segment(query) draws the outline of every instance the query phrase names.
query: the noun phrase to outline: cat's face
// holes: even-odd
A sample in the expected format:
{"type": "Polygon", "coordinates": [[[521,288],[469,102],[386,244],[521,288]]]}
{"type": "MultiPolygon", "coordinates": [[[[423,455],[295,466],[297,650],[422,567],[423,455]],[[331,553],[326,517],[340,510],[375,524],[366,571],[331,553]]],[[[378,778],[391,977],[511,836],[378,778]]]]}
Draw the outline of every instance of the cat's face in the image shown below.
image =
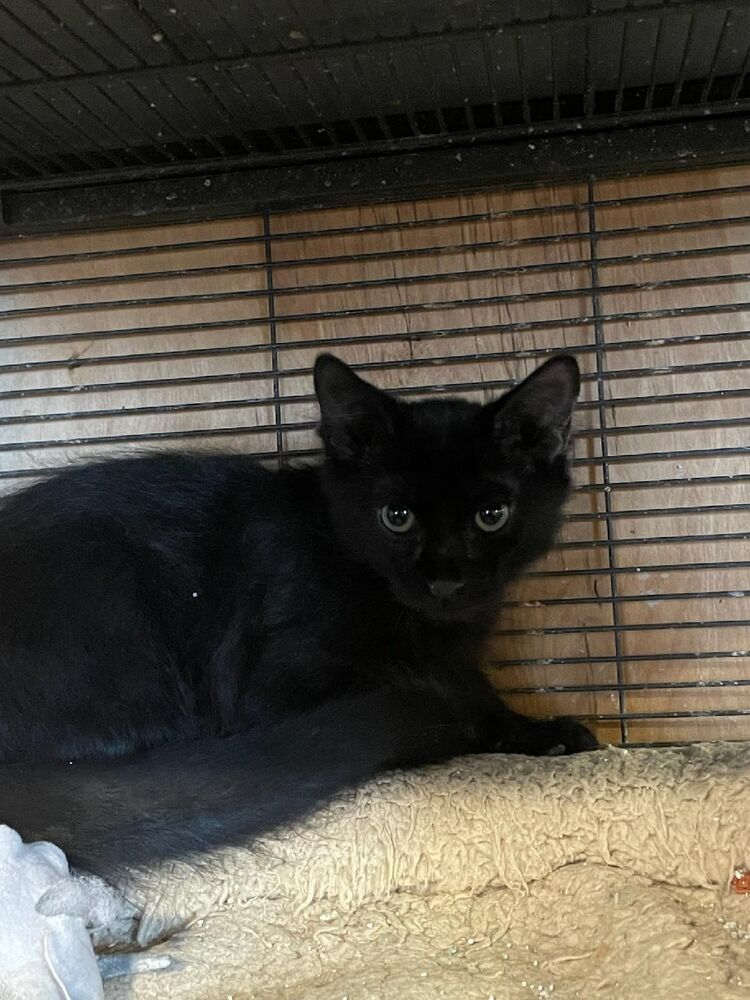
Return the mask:
{"type": "Polygon", "coordinates": [[[324,483],[334,529],[353,555],[370,565],[387,583],[395,600],[433,620],[453,621],[473,618],[494,608],[503,585],[551,546],[569,486],[566,452],[571,413],[579,388],[578,367],[572,357],[557,356],[500,399],[484,406],[457,400],[404,403],[361,380],[340,360],[324,354],[316,362],[315,381],[322,414],[321,432],[326,448],[324,483]]]}

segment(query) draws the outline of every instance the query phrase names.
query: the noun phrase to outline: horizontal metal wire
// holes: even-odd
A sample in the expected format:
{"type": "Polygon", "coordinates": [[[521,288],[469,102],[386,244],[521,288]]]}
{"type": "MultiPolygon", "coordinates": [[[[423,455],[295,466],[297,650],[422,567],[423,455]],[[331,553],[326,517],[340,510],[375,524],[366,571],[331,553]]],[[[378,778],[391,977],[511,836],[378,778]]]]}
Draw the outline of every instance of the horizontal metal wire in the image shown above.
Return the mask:
{"type": "MultiPolygon", "coordinates": [[[[0,399],[27,398],[55,395],[127,391],[147,388],[239,382],[306,377],[312,376],[312,366],[178,376],[172,376],[105,382],[94,382],[24,388],[0,391],[0,399]]],[[[269,344],[256,344],[120,355],[98,356],[0,364],[0,375],[45,370],[76,370],[93,366],[159,362],[221,356],[241,356],[245,354],[268,353],[278,348],[269,344]]],[[[354,363],[354,371],[365,372],[462,366],[468,364],[536,358],[542,360],[560,352],[558,347],[530,349],[526,351],[486,351],[477,358],[477,353],[354,363]]],[[[672,336],[666,339],[612,341],[607,344],[607,352],[634,350],[641,351],[688,344],[720,343],[746,339],[747,331],[731,331],[724,333],[672,336]]],[[[632,405],[643,403],[643,396],[631,397],[616,397],[594,402],[583,400],[578,403],[578,409],[632,405]]],[[[693,401],[750,395],[749,389],[699,390],[689,395],[693,401]]],[[[587,343],[569,348],[577,356],[596,353],[596,343],[587,343]]],[[[314,393],[284,396],[285,403],[314,401],[314,393]]],[[[688,394],[663,394],[649,402],[656,403],[685,399],[688,394]]],[[[417,386],[396,388],[391,391],[406,395],[426,391],[417,386]]],[[[255,396],[246,400],[246,406],[265,405],[263,398],[255,396]]],[[[504,384],[511,386],[514,381],[509,379],[504,384]]],[[[443,331],[448,337],[451,331],[443,331]]],[[[457,383],[458,392],[462,383],[457,383]]]]}
{"type": "MultiPolygon", "coordinates": [[[[690,600],[704,601],[731,598],[736,599],[750,597],[750,590],[683,591],[662,593],[656,592],[624,595],[619,593],[608,595],[604,598],[597,596],[584,596],[545,598],[525,600],[503,601],[500,608],[526,608],[580,605],[601,605],[604,600],[608,604],[641,603],[652,603],[670,601],[678,601],[682,602],[690,600]]],[[[672,567],[679,570],[685,567],[672,567]]]]}
{"type": "MultiPolygon", "coordinates": [[[[59,412],[52,411],[39,414],[21,414],[0,418],[0,426],[7,426],[75,420],[86,420],[196,412],[213,412],[230,409],[255,409],[276,404],[285,406],[302,401],[311,403],[314,397],[279,397],[278,401],[272,396],[250,401],[246,399],[222,400],[139,406],[59,412]]],[[[724,419],[686,420],[644,425],[622,425],[608,429],[608,436],[641,436],[645,434],[671,432],[686,432],[710,429],[728,429],[750,426],[750,416],[724,419]]],[[[281,419],[271,424],[242,425],[239,430],[244,434],[263,434],[275,431],[314,431],[318,425],[318,420],[285,421],[281,419]]],[[[602,431],[597,428],[585,428],[574,431],[572,437],[576,439],[598,437],[602,431]]],[[[200,435],[225,434],[233,428],[208,428],[184,433],[200,435]]],[[[38,441],[26,443],[28,447],[58,446],[59,441],[38,441]]],[[[574,519],[579,520],[604,517],[603,514],[577,515],[574,519]]],[[[99,439],[75,438],[77,444],[99,443],[99,439]]],[[[640,516],[656,516],[657,510],[642,511],[640,516]]],[[[120,440],[122,435],[106,435],[106,440],[120,440]]],[[[669,514],[678,512],[667,509],[661,512],[669,514]]],[[[581,460],[583,464],[591,464],[591,459],[581,460]]],[[[6,447],[0,442],[0,452],[6,447]]],[[[746,509],[737,505],[734,509],[746,509]]]]}
{"type": "Polygon", "coordinates": [[[667,489],[709,486],[750,482],[750,474],[735,474],[699,476],[690,473],[680,478],[648,479],[650,480],[611,481],[606,484],[597,482],[593,483],[580,483],[574,487],[574,491],[583,493],[612,492],[620,493],[652,489],[667,489]]]}
{"type": "Polygon", "coordinates": [[[702,542],[735,541],[744,541],[750,539],[750,531],[744,532],[707,532],[691,534],[669,535],[651,535],[643,537],[638,537],[560,541],[556,543],[555,549],[559,550],[596,549],[600,548],[666,545],[702,542]]]}
{"type": "Polygon", "coordinates": [[[598,466],[605,460],[609,465],[616,464],[638,464],[642,462],[682,459],[687,460],[710,457],[719,458],[750,454],[750,442],[746,445],[741,445],[725,447],[711,447],[687,449],[672,449],[663,451],[638,452],[623,454],[610,454],[604,459],[598,457],[590,458],[573,458],[570,465],[582,467],[598,466]]]}
{"type": "MultiPolygon", "coordinates": [[[[596,320],[602,324],[644,322],[660,319],[676,320],[682,317],[745,313],[750,307],[750,301],[607,313],[597,317],[588,314],[550,319],[458,327],[402,332],[280,340],[274,345],[277,351],[306,349],[335,350],[340,347],[366,344],[419,343],[448,338],[477,337],[486,334],[500,334],[591,327],[596,320]]],[[[75,331],[0,338],[0,347],[29,347],[43,344],[66,343],[82,340],[89,342],[141,336],[152,337],[183,332],[207,333],[223,329],[267,327],[270,320],[266,317],[191,322],[117,328],[103,330],[75,331]]],[[[318,322],[322,319],[351,319],[355,317],[351,310],[302,314],[284,317],[276,317],[274,321],[318,322]]],[[[248,345],[247,354],[269,350],[270,344],[248,345]]],[[[637,373],[648,372],[654,374],[664,372],[664,368],[632,369],[637,373]]],[[[604,373],[606,378],[624,377],[629,370],[604,373]]],[[[380,315],[380,310],[374,310],[371,315],[380,315]]],[[[716,369],[719,362],[710,365],[716,369]]],[[[74,359],[69,366],[75,367],[74,359]]]]}
{"type": "MultiPolygon", "coordinates": [[[[517,292],[452,299],[433,299],[423,302],[411,302],[288,313],[277,313],[275,322],[284,324],[314,319],[347,318],[440,311],[456,309],[588,297],[596,291],[599,295],[622,295],[703,286],[734,284],[750,281],[750,271],[729,274],[701,275],[645,281],[614,283],[605,285],[556,288],[540,291],[517,292]]],[[[95,301],[70,302],[5,309],[0,311],[0,321],[52,314],[61,315],[80,312],[223,302],[267,299],[267,289],[249,289],[95,301]]],[[[433,276],[430,282],[438,284],[472,278],[468,272],[455,272],[450,274],[433,276]]],[[[242,326],[266,325],[268,316],[242,318],[242,326]]],[[[401,278],[397,284],[416,283],[416,278],[401,278]]],[[[285,294],[284,288],[275,291],[277,300],[285,294]]],[[[305,293],[315,289],[301,288],[305,293]]]]}
{"type": "Polygon", "coordinates": [[[610,664],[618,662],[641,663],[706,660],[743,659],[750,657],[750,650],[702,651],[684,651],[658,652],[639,654],[627,654],[594,656],[590,655],[559,657],[515,659],[500,659],[492,661],[491,666],[500,669],[506,667],[526,667],[576,665],[610,664]]]}
{"type": "Polygon", "coordinates": [[[738,688],[750,686],[750,678],[722,679],[652,682],[635,683],[631,682],[527,686],[503,686],[501,690],[505,694],[556,694],[606,693],[652,691],[668,693],[677,690],[692,690],[738,688]]]}
{"type": "Polygon", "coordinates": [[[640,508],[590,512],[564,515],[567,522],[585,522],[624,519],[648,519],[665,516],[672,518],[692,515],[720,513],[743,511],[750,511],[750,503],[731,503],[700,504],[687,506],[678,506],[654,508],[640,508]]]}
{"type": "MultiPolygon", "coordinates": [[[[305,294],[423,284],[442,283],[465,280],[479,280],[508,276],[549,274],[590,269],[590,259],[581,258],[564,261],[547,261],[525,264],[459,269],[448,271],[385,276],[301,284],[280,285],[274,290],[277,298],[305,294]]],[[[163,269],[155,271],[94,275],[0,284],[0,290],[6,294],[27,294],[76,288],[96,288],[113,284],[133,283],[236,274],[265,273],[269,266],[265,261],[163,269]]],[[[750,243],[742,243],[615,255],[598,258],[599,267],[709,258],[750,252],[750,243]]],[[[483,250],[496,250],[508,246],[518,247],[518,241],[495,240],[477,243],[429,248],[433,253],[426,254],[421,250],[392,251],[394,260],[415,256],[438,256],[449,252],[474,254],[483,250]]],[[[285,261],[270,264],[275,270],[331,264],[331,257],[315,258],[306,257],[295,261],[285,261]]],[[[248,297],[264,297],[267,289],[249,289],[242,293],[248,297]]],[[[349,264],[360,258],[343,255],[336,263],[349,264]]],[[[585,233],[571,237],[576,241],[582,241],[592,235],[585,233]]],[[[160,299],[139,299],[144,304],[158,303],[160,299]]],[[[101,305],[114,304],[102,300],[101,305]]]]}
{"type": "MultiPolygon", "coordinates": [[[[626,750],[637,749],[655,749],[676,748],[690,746],[694,744],[695,740],[687,740],[665,739],[660,741],[656,740],[647,741],[629,740],[626,744],[609,742],[608,746],[614,747],[626,750]]],[[[727,735],[722,737],[722,741],[733,743],[745,742],[746,737],[739,735],[727,735]]],[[[738,731],[734,728],[730,732],[735,733],[738,731]]]]}
{"type": "MultiPolygon", "coordinates": [[[[610,624],[598,625],[536,627],[532,628],[516,628],[496,629],[493,634],[499,637],[540,636],[551,635],[583,635],[607,633],[624,633],[635,632],[689,630],[697,629],[750,627],[750,619],[712,620],[700,620],[693,621],[650,622],[622,624],[614,622],[610,624]]],[[[605,599],[603,603],[609,603],[609,599],[605,599]]]]}
{"type": "Polygon", "coordinates": [[[661,721],[673,719],[698,719],[744,717],[750,716],[750,708],[736,708],[732,709],[717,709],[697,710],[636,712],[610,713],[596,713],[576,714],[575,718],[585,721],[596,721],[600,722],[615,721],[661,721]]]}
{"type": "MultiPolygon", "coordinates": [[[[650,563],[644,562],[638,566],[588,567],[578,568],[574,567],[554,570],[527,570],[524,576],[542,578],[559,578],[588,577],[605,575],[662,574],[690,571],[702,572],[707,570],[742,569],[750,569],[750,560],[733,560],[709,560],[705,561],[691,560],[677,564],[663,563],[650,563]]],[[[611,597],[603,598],[607,603],[611,602],[611,597]]]]}
{"type": "MultiPolygon", "coordinates": [[[[179,440],[194,438],[198,439],[236,435],[248,436],[269,433],[279,430],[286,432],[313,430],[317,425],[317,421],[303,420],[283,422],[279,424],[257,424],[120,434],[93,435],[82,437],[40,439],[25,441],[0,442],[0,452],[19,451],[78,446],[95,446],[104,444],[147,443],[154,441],[179,440]]],[[[653,460],[742,454],[750,453],[750,444],[722,447],[683,449],[616,454],[609,454],[606,459],[609,464],[626,464],[653,460]]],[[[738,418],[730,423],[715,421],[684,422],[665,429],[690,431],[715,426],[743,427],[750,425],[750,418],[738,418]]],[[[598,466],[605,460],[597,455],[571,459],[572,466],[598,466]]],[[[24,423],[13,418],[7,418],[2,423],[24,423]]],[[[632,433],[638,434],[639,428],[635,426],[632,433]]],[[[240,409],[246,405],[241,401],[240,409]]],[[[586,436],[582,431],[578,436],[586,436]]],[[[750,360],[746,363],[750,369],[750,360]]]]}

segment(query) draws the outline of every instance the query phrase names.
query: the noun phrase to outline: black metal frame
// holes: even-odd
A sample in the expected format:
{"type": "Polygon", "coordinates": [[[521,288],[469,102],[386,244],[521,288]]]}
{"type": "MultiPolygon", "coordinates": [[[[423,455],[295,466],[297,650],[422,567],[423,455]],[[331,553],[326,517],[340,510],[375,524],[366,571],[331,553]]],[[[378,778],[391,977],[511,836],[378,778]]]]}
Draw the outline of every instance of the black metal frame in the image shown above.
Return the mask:
{"type": "Polygon", "coordinates": [[[0,189],[0,236],[226,217],[260,211],[362,203],[503,186],[586,177],[594,173],[599,178],[678,168],[747,161],[750,157],[750,110],[747,115],[611,131],[520,140],[478,147],[393,154],[325,162],[228,170],[207,164],[202,173],[149,179],[86,178],[77,176],[64,182],[9,184],[0,189]]]}

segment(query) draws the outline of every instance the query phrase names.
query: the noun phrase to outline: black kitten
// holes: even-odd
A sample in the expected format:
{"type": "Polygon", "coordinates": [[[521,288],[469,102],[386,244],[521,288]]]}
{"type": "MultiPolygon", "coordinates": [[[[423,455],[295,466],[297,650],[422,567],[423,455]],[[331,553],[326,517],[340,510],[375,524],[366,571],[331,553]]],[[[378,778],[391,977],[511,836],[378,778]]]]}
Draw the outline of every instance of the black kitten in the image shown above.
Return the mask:
{"type": "MultiPolygon", "coordinates": [[[[5,500],[0,511],[0,761],[113,757],[166,742],[244,732],[224,745],[206,742],[119,762],[80,764],[77,773],[143,788],[180,769],[189,785],[191,765],[246,785],[246,808],[273,824],[335,787],[389,765],[435,761],[458,753],[499,749],[535,754],[581,750],[596,745],[588,730],[566,720],[532,721],[505,708],[480,669],[482,645],[492,626],[502,586],[551,546],[569,486],[566,447],[580,377],[573,358],[557,356],[496,402],[483,406],[461,401],[404,403],[360,380],[342,361],[322,355],[314,368],[327,459],[321,467],[271,472],[239,456],[168,454],[95,463],[56,474],[5,500]],[[268,771],[289,774],[284,802],[259,804],[268,771]],[[302,745],[294,756],[295,726],[302,745]]],[[[0,818],[41,836],[51,827],[20,807],[12,781],[0,795],[0,818]]],[[[23,771],[26,776],[58,773],[48,767],[23,771]]],[[[151,809],[169,797],[152,790],[151,809]]]]}

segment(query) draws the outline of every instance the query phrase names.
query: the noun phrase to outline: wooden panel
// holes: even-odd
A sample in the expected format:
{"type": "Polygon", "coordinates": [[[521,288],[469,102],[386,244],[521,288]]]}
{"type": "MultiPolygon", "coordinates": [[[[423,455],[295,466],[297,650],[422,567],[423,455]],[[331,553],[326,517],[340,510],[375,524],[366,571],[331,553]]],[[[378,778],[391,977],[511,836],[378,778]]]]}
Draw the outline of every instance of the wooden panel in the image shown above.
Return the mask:
{"type": "Polygon", "coordinates": [[[750,737],[750,573],[748,429],[750,422],[750,180],[744,167],[617,181],[502,191],[446,198],[117,232],[12,240],[0,245],[3,303],[0,315],[0,488],[72,459],[142,447],[223,447],[267,455],[317,452],[310,366],[320,349],[332,349],[377,384],[415,398],[453,393],[486,400],[534,368],[550,352],[565,347],[577,353],[585,378],[575,431],[575,487],[560,544],[508,592],[488,654],[488,671],[517,707],[537,714],[570,713],[591,718],[603,740],[658,741],[750,737]]]}
{"type": "Polygon", "coordinates": [[[261,220],[247,219],[230,222],[16,240],[0,244],[5,261],[0,271],[3,304],[0,328],[0,485],[10,487],[35,471],[101,453],[111,454],[132,448],[225,446],[264,452],[275,448],[275,432],[257,433],[255,428],[274,423],[273,404],[257,405],[258,398],[273,396],[270,379],[257,381],[256,374],[270,371],[266,254],[261,220]]]}
{"type": "Polygon", "coordinates": [[[750,597],[745,595],[747,569],[717,572],[699,565],[739,559],[748,553],[748,514],[750,503],[747,482],[701,482],[709,477],[746,476],[749,470],[745,445],[750,425],[749,379],[750,341],[746,333],[750,319],[750,227],[745,219],[750,213],[746,168],[597,184],[598,273],[603,314],[616,317],[603,323],[605,382],[608,399],[637,395],[643,403],[608,407],[610,467],[612,521],[615,565],[642,570],[617,579],[617,595],[643,598],[619,604],[621,677],[635,688],[624,696],[625,711],[636,716],[628,725],[631,740],[748,736],[748,717],[649,719],[637,715],[742,711],[748,707],[750,666],[744,653],[750,646],[750,619],[750,597]],[[688,572],[648,572],[653,562],[692,569],[688,572]],[[647,480],[655,484],[647,490],[627,488],[627,484],[647,480]],[[661,593],[700,594],[661,601],[661,593]],[[722,687],[711,686],[720,679],[739,682],[722,687]],[[696,685],[682,688],[660,687],[672,683],[696,685]],[[660,488],[663,478],[676,482],[660,488]]]}

